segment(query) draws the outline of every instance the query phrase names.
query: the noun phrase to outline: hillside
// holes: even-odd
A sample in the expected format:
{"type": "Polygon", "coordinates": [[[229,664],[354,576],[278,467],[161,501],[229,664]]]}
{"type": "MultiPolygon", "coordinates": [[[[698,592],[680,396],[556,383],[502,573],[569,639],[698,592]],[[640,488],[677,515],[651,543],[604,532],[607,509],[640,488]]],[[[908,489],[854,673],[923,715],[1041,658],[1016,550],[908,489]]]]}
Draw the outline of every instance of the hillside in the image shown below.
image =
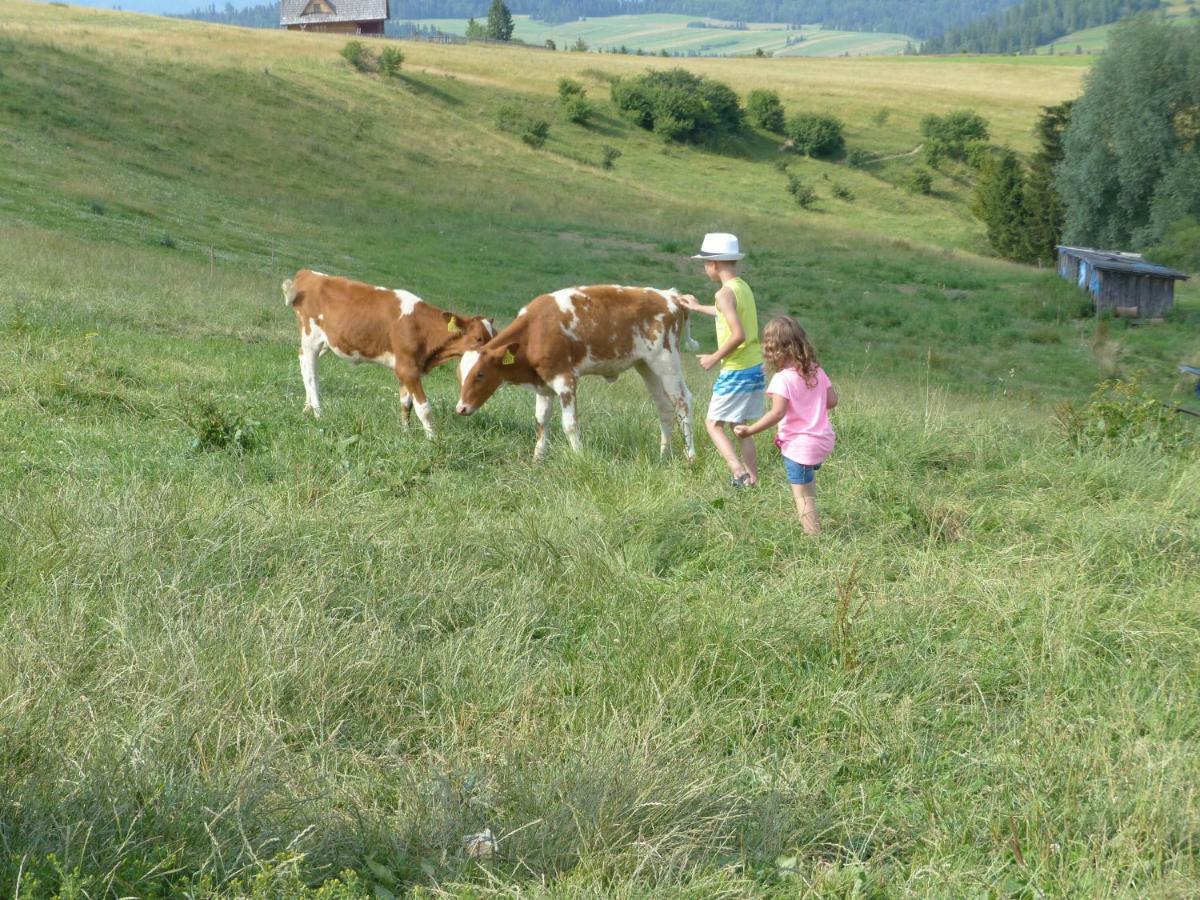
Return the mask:
{"type": "MultiPolygon", "coordinates": [[[[903,52],[913,39],[901,34],[825,30],[817,25],[795,28],[769,23],[742,23],[743,27],[734,27],[735,23],[672,14],[643,14],[605,17],[553,25],[533,20],[526,16],[516,16],[514,38],[539,46],[552,39],[559,48],[571,47],[581,38],[592,51],[614,51],[620,48],[636,51],[690,55],[752,55],[758,50],[777,56],[895,55],[903,52]],[[706,28],[694,27],[700,22],[707,24],[706,28]]],[[[413,24],[433,27],[450,34],[465,34],[468,19],[423,19],[413,24]]]]}
{"type": "MultiPolygon", "coordinates": [[[[1082,53],[1094,53],[1102,51],[1107,45],[1109,33],[1116,22],[1084,29],[1067,34],[1038,48],[1039,52],[1048,53],[1070,54],[1078,51],[1082,53]]],[[[1164,3],[1156,10],[1156,14],[1175,24],[1185,24],[1193,19],[1200,11],[1195,3],[1164,3]]]]}
{"type": "MultiPolygon", "coordinates": [[[[1200,889],[1195,803],[1200,573],[1200,466],[1194,454],[1138,439],[1072,450],[1054,408],[1084,401],[1098,379],[1144,367],[1158,396],[1184,397],[1174,365],[1199,359],[1200,293],[1191,281],[1166,326],[1136,329],[1082,315],[1080,294],[1050,274],[983,258],[961,184],[941,177],[931,198],[895,188],[905,157],[875,172],[804,159],[788,163],[820,193],[818,211],[800,211],[784,192],[777,140],[756,134],[713,150],[670,146],[622,121],[607,102],[606,77],[669,63],[634,57],[410,44],[400,80],[357,73],[338,55],[344,40],[0,0],[0,497],[0,583],[6,639],[0,670],[0,888],[15,896],[385,897],[704,897],[1016,894],[1189,896],[1200,889]],[[322,361],[323,420],[302,416],[294,321],[278,285],[301,264],[411,290],[451,309],[508,317],[538,292],[588,280],[709,290],[688,258],[705,230],[739,232],[763,316],[786,310],[803,319],[840,391],[838,450],[819,476],[826,533],[815,542],[798,533],[775,449],[763,438],[763,486],[734,495],[710,446],[694,466],[658,459],[655,417],[636,376],[584,383],[580,401],[585,453],[574,458],[556,433],[548,461],[533,467],[532,398],[507,389],[470,420],[453,417],[454,371],[430,377],[438,440],[399,427],[395,379],[384,369],[322,361]],[[559,121],[553,100],[560,75],[582,79],[599,111],[589,128],[559,121]],[[536,151],[496,125],[505,102],[551,118],[550,140],[536,151]],[[471,858],[463,839],[490,827],[500,843],[492,857],[471,858]],[[597,165],[604,144],[622,150],[612,172],[597,165]]],[[[917,145],[920,115],[967,106],[987,114],[997,138],[1027,151],[1038,107],[1077,93],[1083,67],[1048,59],[803,59],[683,61],[737,88],[776,87],[790,109],[837,109],[853,146],[902,155],[917,145]]],[[[711,379],[688,359],[687,374],[702,412],[711,379]]]]}
{"type": "Polygon", "coordinates": [[[1161,8],[1161,0],[1024,0],[1002,12],[947,31],[933,37],[922,46],[923,53],[1010,53],[1030,50],[1080,30],[1114,23],[1127,16],[1161,8]]]}

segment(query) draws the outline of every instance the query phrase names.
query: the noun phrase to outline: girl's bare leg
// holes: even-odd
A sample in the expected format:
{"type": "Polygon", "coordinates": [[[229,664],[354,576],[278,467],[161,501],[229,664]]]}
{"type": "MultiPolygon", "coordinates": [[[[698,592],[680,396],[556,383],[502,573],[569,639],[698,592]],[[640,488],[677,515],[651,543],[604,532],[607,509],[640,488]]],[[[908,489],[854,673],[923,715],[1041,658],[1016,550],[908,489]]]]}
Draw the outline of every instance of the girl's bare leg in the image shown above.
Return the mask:
{"type": "Polygon", "coordinates": [[[804,485],[791,484],[791,487],[799,518],[806,534],[818,534],[820,530],[820,522],[816,500],[815,481],[804,485]]]}
{"type": "Polygon", "coordinates": [[[750,476],[750,484],[755,485],[758,481],[757,457],[756,446],[753,437],[748,437],[739,439],[741,460],[750,476]]]}

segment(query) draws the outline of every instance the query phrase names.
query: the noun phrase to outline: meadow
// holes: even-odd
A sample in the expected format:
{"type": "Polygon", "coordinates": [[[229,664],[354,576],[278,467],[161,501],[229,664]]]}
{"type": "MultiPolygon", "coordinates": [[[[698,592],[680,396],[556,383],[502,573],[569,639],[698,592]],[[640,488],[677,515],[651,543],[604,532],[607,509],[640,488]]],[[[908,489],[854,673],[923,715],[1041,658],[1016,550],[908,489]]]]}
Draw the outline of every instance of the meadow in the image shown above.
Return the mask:
{"type": "MultiPolygon", "coordinates": [[[[549,24],[520,15],[514,16],[514,38],[536,46],[552,39],[559,48],[571,47],[580,38],[594,51],[608,51],[626,47],[629,51],[726,56],[752,55],[758,50],[777,56],[895,55],[901,53],[913,39],[901,34],[837,31],[812,24],[795,31],[777,23],[746,23],[746,29],[733,29],[732,23],[706,17],[671,14],[640,14],[582,19],[574,22],[549,24]],[[708,28],[687,27],[694,22],[708,23],[708,28]]],[[[466,34],[467,19],[413,19],[415,24],[434,27],[449,34],[466,34]]]]}
{"type": "MultiPolygon", "coordinates": [[[[666,146],[620,121],[590,69],[636,73],[652,62],[621,57],[411,44],[401,80],[352,72],[332,37],[272,34],[0,0],[0,612],[0,892],[16,896],[336,897],[1187,896],[1200,889],[1197,842],[1200,465],[1193,450],[1134,439],[1073,448],[1058,407],[1083,404],[1097,381],[1143,368],[1157,397],[1184,397],[1174,364],[1200,361],[1200,294],[1190,281],[1167,325],[1142,329],[1086,316],[1080,294],[1048,273],[987,259],[952,178],[928,199],[837,163],[792,162],[815,183],[844,178],[858,199],[811,214],[788,205],[768,136],[718,150],[666,146]],[[838,451],[821,473],[822,537],[802,535],[768,440],[761,489],[732,495],[715,454],[658,460],[656,420],[638,379],[585,382],[580,401],[585,453],[574,457],[556,432],[548,461],[532,466],[532,398],[504,390],[470,420],[452,417],[453,371],[429,379],[439,438],[400,428],[395,378],[381,368],[322,362],[323,420],[303,416],[294,319],[278,287],[301,264],[413,290],[449,309],[508,317],[538,292],[593,279],[707,290],[688,254],[706,230],[740,233],[761,307],[802,317],[840,391],[838,451]],[[496,127],[494,108],[510,101],[552,116],[558,75],[582,77],[601,109],[590,129],[555,121],[541,151],[496,127]],[[499,841],[493,856],[470,857],[463,838],[489,827],[499,841]],[[603,143],[623,150],[611,173],[594,161],[603,143]]],[[[923,111],[976,105],[1003,138],[1027,149],[1037,107],[1078,91],[1080,69],[1031,61],[687,60],[744,91],[772,85],[793,105],[842,109],[854,143],[911,150],[923,111]]],[[[709,379],[689,360],[687,374],[702,410],[709,379]]]]}

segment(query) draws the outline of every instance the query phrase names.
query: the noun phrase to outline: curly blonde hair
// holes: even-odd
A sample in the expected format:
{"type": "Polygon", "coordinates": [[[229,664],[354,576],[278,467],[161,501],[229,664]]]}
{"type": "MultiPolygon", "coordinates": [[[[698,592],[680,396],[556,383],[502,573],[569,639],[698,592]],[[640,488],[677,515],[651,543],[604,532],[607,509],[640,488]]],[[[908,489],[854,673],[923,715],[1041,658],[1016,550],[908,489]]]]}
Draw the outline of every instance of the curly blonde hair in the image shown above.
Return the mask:
{"type": "Polygon", "coordinates": [[[761,349],[765,360],[776,372],[788,368],[794,368],[802,375],[807,386],[811,388],[816,387],[819,363],[814,349],[801,325],[791,316],[779,316],[769,321],[762,332],[761,349]]]}

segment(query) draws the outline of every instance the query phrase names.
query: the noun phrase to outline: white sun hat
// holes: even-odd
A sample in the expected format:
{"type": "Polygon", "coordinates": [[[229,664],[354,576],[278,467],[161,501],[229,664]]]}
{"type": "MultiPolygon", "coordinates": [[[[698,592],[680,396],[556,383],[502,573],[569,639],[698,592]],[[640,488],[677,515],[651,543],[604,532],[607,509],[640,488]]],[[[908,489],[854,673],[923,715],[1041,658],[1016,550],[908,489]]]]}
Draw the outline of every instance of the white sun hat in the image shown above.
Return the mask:
{"type": "Polygon", "coordinates": [[[738,238],[734,234],[724,233],[707,233],[704,238],[700,252],[691,258],[696,259],[722,261],[733,261],[742,259],[744,255],[740,251],[738,238]]]}

